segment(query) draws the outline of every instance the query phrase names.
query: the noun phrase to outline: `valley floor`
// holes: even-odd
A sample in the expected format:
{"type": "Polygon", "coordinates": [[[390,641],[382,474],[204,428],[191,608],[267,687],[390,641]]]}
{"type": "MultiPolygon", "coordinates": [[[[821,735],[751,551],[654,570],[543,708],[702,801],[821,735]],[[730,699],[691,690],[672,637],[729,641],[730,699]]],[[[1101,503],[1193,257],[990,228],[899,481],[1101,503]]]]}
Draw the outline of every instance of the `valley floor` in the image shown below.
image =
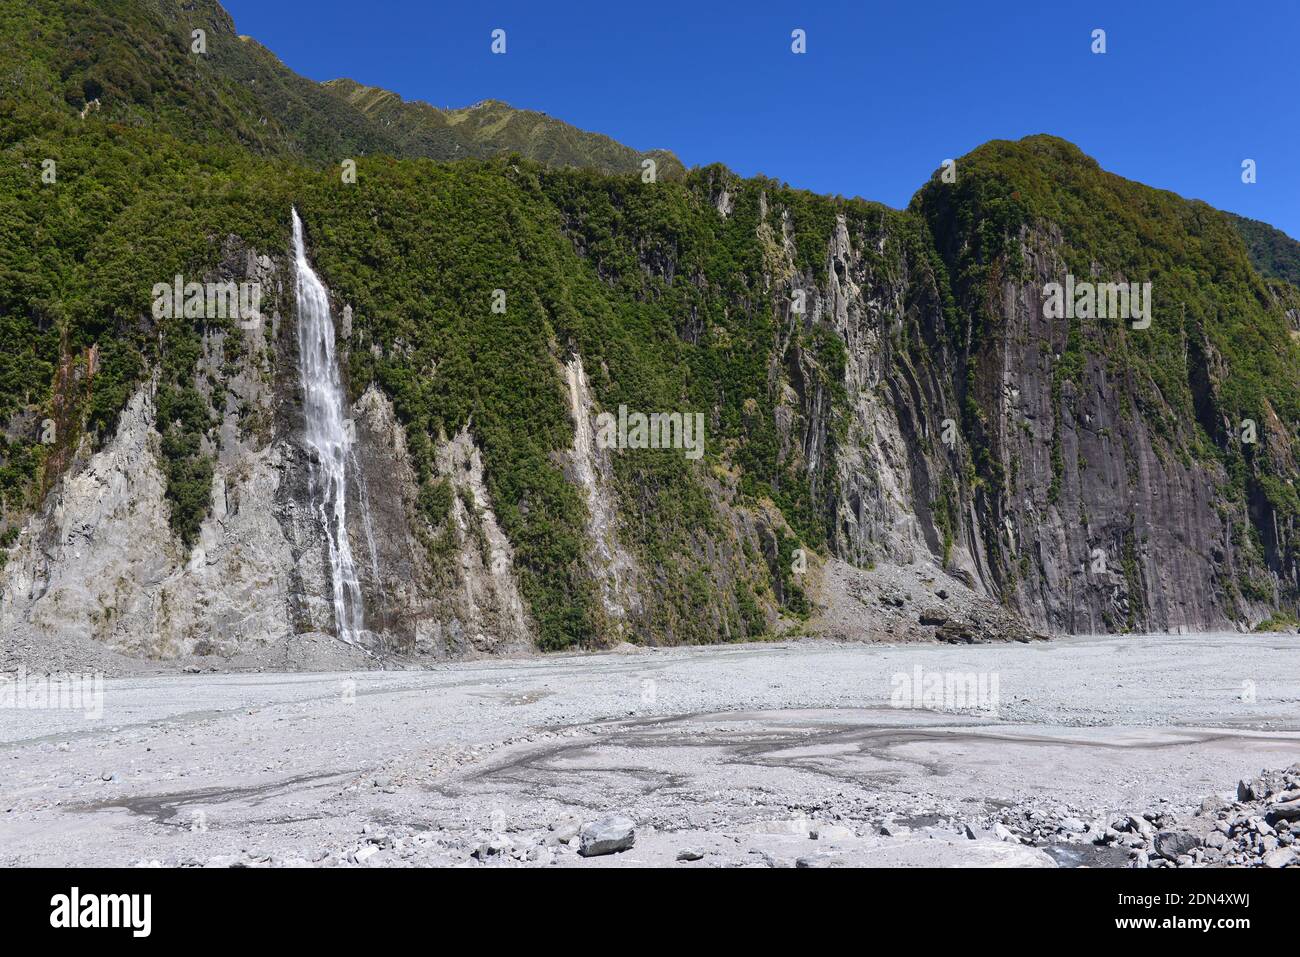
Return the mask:
{"type": "Polygon", "coordinates": [[[1123,866],[1151,852],[1151,842],[1110,825],[1125,814],[1148,815],[1158,828],[1190,814],[1211,794],[1233,801],[1238,780],[1300,761],[1300,663],[1295,635],[1072,638],[1033,644],[883,646],[809,641],[447,664],[429,671],[292,674],[163,675],[107,679],[99,720],[71,710],[0,709],[0,865],[264,864],[379,865],[725,866],[978,864],[1123,866]],[[997,715],[891,707],[891,693],[918,674],[960,673],[997,681],[997,715]],[[627,816],[637,825],[635,845],[622,853],[581,858],[572,832],[607,813],[627,816]]]}

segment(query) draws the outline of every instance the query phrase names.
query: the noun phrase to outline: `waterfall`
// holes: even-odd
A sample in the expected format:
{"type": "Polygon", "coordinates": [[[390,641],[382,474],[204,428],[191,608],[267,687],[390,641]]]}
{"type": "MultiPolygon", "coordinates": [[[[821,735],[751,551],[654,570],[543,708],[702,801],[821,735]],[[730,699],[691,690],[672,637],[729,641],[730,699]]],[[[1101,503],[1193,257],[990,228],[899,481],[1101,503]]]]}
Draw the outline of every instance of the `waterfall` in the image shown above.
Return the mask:
{"type": "Polygon", "coordinates": [[[357,640],[364,627],[363,602],[346,524],[346,464],[352,456],[353,435],[336,356],[335,332],[326,289],[307,260],[300,217],[295,208],[292,212],[293,243],[295,259],[299,370],[304,388],[304,443],[312,455],[309,482],[311,501],[318,509],[328,543],[337,636],[350,644],[357,640]]]}

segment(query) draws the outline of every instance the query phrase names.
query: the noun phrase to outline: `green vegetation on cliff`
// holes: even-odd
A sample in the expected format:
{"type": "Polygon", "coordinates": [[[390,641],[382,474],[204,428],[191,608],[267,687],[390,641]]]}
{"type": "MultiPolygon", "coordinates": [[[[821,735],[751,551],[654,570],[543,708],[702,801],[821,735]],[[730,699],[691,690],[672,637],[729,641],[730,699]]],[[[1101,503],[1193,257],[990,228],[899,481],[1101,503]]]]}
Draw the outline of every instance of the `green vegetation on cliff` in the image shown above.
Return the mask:
{"type": "Polygon", "coordinates": [[[1278,229],[1266,223],[1233,214],[1228,214],[1246,244],[1252,264],[1261,275],[1287,282],[1300,288],[1300,242],[1278,229]]]}

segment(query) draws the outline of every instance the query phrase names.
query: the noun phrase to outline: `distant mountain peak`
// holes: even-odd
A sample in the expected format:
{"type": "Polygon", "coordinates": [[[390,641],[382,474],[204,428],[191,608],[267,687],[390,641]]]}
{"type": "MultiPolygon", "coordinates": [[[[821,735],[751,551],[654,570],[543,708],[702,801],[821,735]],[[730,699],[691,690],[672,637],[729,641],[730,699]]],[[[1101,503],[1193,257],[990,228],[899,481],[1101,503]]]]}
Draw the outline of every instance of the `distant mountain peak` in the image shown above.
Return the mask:
{"type": "Polygon", "coordinates": [[[661,149],[638,151],[602,134],[583,130],[540,111],[517,108],[499,99],[489,97],[462,108],[440,108],[420,99],[405,100],[397,93],[345,77],[321,83],[322,88],[371,119],[382,122],[386,131],[405,144],[404,152],[413,155],[429,155],[423,144],[433,138],[455,137],[455,156],[485,156],[514,152],[551,166],[590,168],[609,173],[639,172],[644,158],[653,158],[658,165],[657,174],[673,176],[684,172],[684,167],[672,153],[661,149]]]}

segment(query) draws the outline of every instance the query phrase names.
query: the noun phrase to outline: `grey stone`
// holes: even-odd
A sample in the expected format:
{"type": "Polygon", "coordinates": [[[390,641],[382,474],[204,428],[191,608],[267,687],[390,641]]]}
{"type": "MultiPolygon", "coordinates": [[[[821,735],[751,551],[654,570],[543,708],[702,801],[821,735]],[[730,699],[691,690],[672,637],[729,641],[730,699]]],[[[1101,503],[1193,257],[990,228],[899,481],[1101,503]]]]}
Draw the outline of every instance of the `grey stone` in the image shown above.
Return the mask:
{"type": "Polygon", "coordinates": [[[1156,830],[1144,817],[1131,814],[1127,818],[1128,826],[1130,830],[1148,838],[1154,836],[1156,830]]]}
{"type": "Polygon", "coordinates": [[[1175,860],[1180,856],[1189,854],[1195,848],[1200,846],[1202,840],[1195,835],[1185,831],[1173,831],[1165,830],[1157,833],[1154,840],[1154,848],[1156,853],[1167,860],[1175,860]]]}
{"type": "Polygon", "coordinates": [[[620,852],[631,848],[635,841],[635,823],[629,818],[618,815],[608,815],[583,826],[579,835],[579,854],[584,857],[600,856],[620,852]]]}
{"type": "Polygon", "coordinates": [[[367,844],[354,852],[351,857],[354,862],[358,864],[365,863],[376,855],[380,853],[380,848],[373,844],[367,844]]]}
{"type": "Polygon", "coordinates": [[[1274,850],[1264,855],[1263,860],[1264,866],[1270,868],[1280,868],[1294,866],[1300,861],[1300,855],[1292,848],[1287,847],[1274,850]]]}
{"type": "Polygon", "coordinates": [[[1199,813],[1202,815],[1208,815],[1216,813],[1227,808],[1227,803],[1221,798],[1212,794],[1203,799],[1199,806],[1199,813]]]}
{"type": "Polygon", "coordinates": [[[1273,804],[1268,810],[1268,820],[1275,824],[1279,821],[1300,819],[1300,799],[1273,804]]]}
{"type": "Polygon", "coordinates": [[[577,836],[581,828],[581,822],[577,817],[567,816],[554,821],[550,825],[550,829],[556,840],[561,843],[567,843],[577,836]]]}

